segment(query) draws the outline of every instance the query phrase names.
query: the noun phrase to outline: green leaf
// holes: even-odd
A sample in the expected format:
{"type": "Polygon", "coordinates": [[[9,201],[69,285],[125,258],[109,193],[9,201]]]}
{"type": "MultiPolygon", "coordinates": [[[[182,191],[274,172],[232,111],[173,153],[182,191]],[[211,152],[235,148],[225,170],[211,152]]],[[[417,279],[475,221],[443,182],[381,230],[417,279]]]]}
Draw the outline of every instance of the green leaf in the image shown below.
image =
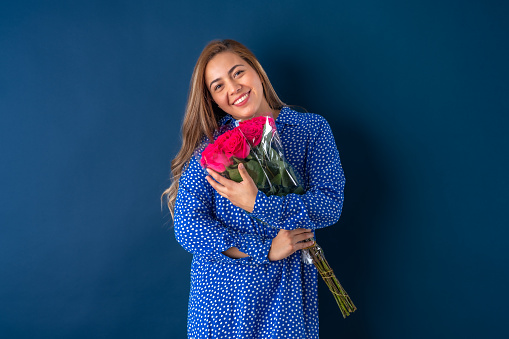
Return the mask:
{"type": "Polygon", "coordinates": [[[244,162],[244,159],[238,158],[234,156],[230,159],[233,160],[234,165],[238,165],[239,163],[244,162]]]}
{"type": "Polygon", "coordinates": [[[270,179],[278,175],[279,173],[279,168],[277,164],[277,163],[268,162],[267,164],[266,162],[266,169],[268,173],[270,179]]]}
{"type": "Polygon", "coordinates": [[[281,185],[281,175],[279,172],[276,176],[271,179],[271,183],[274,185],[281,185]]]}
{"type": "Polygon", "coordinates": [[[226,169],[228,173],[230,179],[236,182],[241,182],[242,180],[242,178],[237,168],[231,168],[229,167],[226,169]]]}
{"type": "Polygon", "coordinates": [[[269,152],[269,157],[270,161],[275,162],[281,162],[282,160],[279,154],[274,148],[270,148],[269,152]]]}
{"type": "Polygon", "coordinates": [[[293,193],[298,194],[304,194],[304,189],[300,186],[298,186],[294,191],[293,193]]]}
{"type": "Polygon", "coordinates": [[[247,171],[250,176],[258,187],[262,185],[264,180],[264,174],[262,169],[259,163],[255,160],[251,160],[244,164],[247,171]]]}

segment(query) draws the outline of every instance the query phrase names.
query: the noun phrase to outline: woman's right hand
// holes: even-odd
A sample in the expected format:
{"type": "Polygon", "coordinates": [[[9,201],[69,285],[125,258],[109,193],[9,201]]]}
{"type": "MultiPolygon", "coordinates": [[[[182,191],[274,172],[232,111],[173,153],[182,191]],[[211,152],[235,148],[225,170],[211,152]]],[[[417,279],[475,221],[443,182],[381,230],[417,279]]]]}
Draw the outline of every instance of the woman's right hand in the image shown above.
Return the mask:
{"type": "Polygon", "coordinates": [[[302,241],[314,237],[314,235],[311,231],[311,229],[306,229],[300,228],[298,229],[289,231],[283,229],[279,230],[278,234],[272,241],[271,247],[269,251],[268,258],[271,261],[275,261],[283,259],[289,256],[295,252],[302,249],[310,246],[314,244],[314,241],[304,242],[302,241]]]}

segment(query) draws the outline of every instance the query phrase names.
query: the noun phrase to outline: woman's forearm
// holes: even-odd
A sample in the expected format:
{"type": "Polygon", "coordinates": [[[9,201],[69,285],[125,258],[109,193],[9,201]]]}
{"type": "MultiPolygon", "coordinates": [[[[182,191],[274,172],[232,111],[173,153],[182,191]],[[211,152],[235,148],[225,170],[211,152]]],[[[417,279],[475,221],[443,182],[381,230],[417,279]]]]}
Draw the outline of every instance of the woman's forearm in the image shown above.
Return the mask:
{"type": "Polygon", "coordinates": [[[227,250],[221,253],[231,258],[236,259],[247,257],[249,256],[247,254],[242,252],[235,247],[232,247],[227,250]]]}

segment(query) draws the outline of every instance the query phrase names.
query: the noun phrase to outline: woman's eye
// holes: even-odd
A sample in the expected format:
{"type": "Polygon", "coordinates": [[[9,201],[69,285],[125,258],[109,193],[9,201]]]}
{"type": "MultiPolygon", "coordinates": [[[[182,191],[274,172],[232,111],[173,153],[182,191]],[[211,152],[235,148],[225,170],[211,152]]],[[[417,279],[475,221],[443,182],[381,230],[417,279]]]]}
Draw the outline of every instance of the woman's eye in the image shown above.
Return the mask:
{"type": "Polygon", "coordinates": [[[222,85],[219,84],[215,86],[214,89],[216,91],[220,89],[222,85]]]}
{"type": "Polygon", "coordinates": [[[240,70],[234,73],[234,77],[236,77],[245,71],[242,70],[240,70]]]}

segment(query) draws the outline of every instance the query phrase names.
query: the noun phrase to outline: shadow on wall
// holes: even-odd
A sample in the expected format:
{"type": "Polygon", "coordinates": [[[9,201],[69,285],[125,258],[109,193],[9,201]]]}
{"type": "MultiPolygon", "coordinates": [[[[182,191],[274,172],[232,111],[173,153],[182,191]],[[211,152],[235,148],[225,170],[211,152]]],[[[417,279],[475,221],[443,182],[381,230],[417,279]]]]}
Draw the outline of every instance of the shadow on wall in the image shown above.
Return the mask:
{"type": "Polygon", "coordinates": [[[321,336],[331,338],[340,335],[346,338],[370,338],[368,318],[364,304],[369,304],[366,299],[376,272],[374,260],[376,255],[373,251],[377,238],[371,234],[378,234],[379,216],[387,208],[388,200],[383,198],[391,188],[386,181],[387,171],[378,160],[380,156],[375,141],[355,118],[360,113],[349,107],[347,98],[340,98],[346,84],[333,82],[324,75],[319,75],[305,59],[297,57],[287,58],[283,55],[268,61],[271,69],[275,69],[277,74],[269,75],[281,99],[287,104],[305,107],[309,111],[320,114],[328,120],[335,137],[346,178],[345,199],[342,215],[337,224],[317,231],[317,241],[324,248],[327,259],[343,286],[352,298],[358,309],[356,313],[344,320],[330,292],[323,281],[319,281],[320,327],[321,336]],[[323,100],[331,97],[335,100],[323,100]]]}

